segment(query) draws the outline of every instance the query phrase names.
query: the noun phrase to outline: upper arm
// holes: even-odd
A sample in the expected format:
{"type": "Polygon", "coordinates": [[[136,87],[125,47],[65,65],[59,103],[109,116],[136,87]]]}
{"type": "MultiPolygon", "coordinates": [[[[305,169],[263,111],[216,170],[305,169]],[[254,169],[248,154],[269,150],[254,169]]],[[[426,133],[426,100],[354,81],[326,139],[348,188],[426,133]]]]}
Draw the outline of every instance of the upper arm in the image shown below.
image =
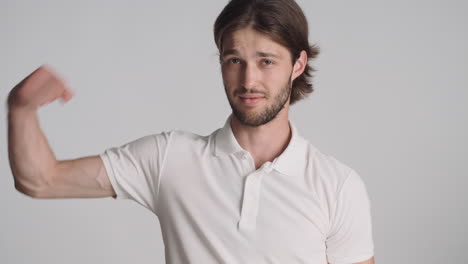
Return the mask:
{"type": "Polygon", "coordinates": [[[375,264],[374,257],[371,258],[367,260],[362,262],[354,263],[352,264],[375,264]]]}
{"type": "Polygon", "coordinates": [[[115,192],[111,184],[102,160],[99,156],[89,156],[76,159],[58,161],[50,173],[50,180],[48,185],[42,192],[37,195],[37,198],[91,198],[115,196],[115,192]]]}
{"type": "Polygon", "coordinates": [[[156,212],[160,181],[161,176],[170,139],[173,133],[169,132],[161,132],[163,133],[154,134],[142,137],[127,143],[118,147],[109,148],[100,155],[115,193],[115,199],[131,199],[153,212],[156,212]]]}
{"type": "Polygon", "coordinates": [[[328,261],[333,264],[352,263],[362,263],[366,264],[373,263],[372,257],[374,252],[373,238],[372,233],[371,208],[370,202],[364,182],[356,172],[352,170],[344,182],[338,190],[336,201],[330,208],[330,226],[326,241],[328,261]],[[367,261],[359,262],[363,260],[367,261]]]}
{"type": "MultiPolygon", "coordinates": [[[[374,256],[371,257],[371,258],[365,261],[354,263],[352,264],[375,264],[374,256]]],[[[333,263],[328,263],[331,264],[333,263]]]]}

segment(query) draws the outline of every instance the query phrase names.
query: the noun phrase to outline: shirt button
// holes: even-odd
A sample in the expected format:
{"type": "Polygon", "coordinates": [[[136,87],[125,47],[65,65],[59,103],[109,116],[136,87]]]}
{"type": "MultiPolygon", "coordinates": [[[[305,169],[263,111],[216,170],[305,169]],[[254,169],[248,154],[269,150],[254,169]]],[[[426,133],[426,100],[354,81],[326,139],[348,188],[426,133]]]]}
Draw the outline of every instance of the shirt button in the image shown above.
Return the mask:
{"type": "Polygon", "coordinates": [[[269,162],[267,162],[262,165],[262,170],[267,173],[271,172],[273,170],[273,166],[272,163],[268,161],[269,162]]]}
{"type": "Polygon", "coordinates": [[[251,188],[254,189],[258,188],[258,187],[260,180],[260,176],[258,175],[251,175],[250,178],[251,176],[250,182],[251,188]]]}

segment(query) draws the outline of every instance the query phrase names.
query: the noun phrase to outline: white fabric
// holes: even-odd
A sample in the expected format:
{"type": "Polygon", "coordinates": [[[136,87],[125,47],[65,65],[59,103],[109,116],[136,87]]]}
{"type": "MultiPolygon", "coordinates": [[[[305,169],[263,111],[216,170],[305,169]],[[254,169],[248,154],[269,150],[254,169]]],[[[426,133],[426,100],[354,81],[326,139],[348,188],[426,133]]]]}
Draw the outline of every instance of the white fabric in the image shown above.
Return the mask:
{"type": "Polygon", "coordinates": [[[276,263],[347,264],[367,260],[373,256],[373,245],[370,202],[364,183],[355,171],[332,157],[324,154],[299,135],[295,125],[289,121],[292,132],[292,137],[285,151],[273,161],[265,163],[256,171],[252,156],[239,145],[232,132],[229,115],[223,127],[206,136],[175,130],[143,137],[122,146],[108,149],[100,155],[103,161],[116,195],[115,199],[131,199],[155,213],[159,217],[165,248],[166,263],[175,264],[184,263],[276,263]]]}

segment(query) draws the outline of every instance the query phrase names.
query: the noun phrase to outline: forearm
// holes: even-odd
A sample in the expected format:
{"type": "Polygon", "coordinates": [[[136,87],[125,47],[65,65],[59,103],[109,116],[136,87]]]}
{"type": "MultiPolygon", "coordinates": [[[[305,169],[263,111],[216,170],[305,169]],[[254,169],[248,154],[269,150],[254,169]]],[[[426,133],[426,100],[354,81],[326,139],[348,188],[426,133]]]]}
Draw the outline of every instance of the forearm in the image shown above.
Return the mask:
{"type": "Polygon", "coordinates": [[[51,176],[51,172],[56,165],[57,161],[51,149],[43,132],[40,127],[36,111],[19,108],[15,109],[10,108],[8,112],[8,148],[10,164],[15,183],[17,190],[23,193],[34,197],[39,195],[50,183],[51,176]]]}
{"type": "Polygon", "coordinates": [[[7,100],[8,114],[8,148],[11,170],[14,177],[15,186],[18,191],[35,198],[109,197],[115,194],[104,166],[103,162],[99,156],[92,156],[71,160],[58,161],[50,147],[44,134],[40,128],[37,111],[41,107],[60,98],[64,103],[72,98],[73,94],[62,79],[46,66],[41,66],[15,86],[10,92],[7,100]]]}

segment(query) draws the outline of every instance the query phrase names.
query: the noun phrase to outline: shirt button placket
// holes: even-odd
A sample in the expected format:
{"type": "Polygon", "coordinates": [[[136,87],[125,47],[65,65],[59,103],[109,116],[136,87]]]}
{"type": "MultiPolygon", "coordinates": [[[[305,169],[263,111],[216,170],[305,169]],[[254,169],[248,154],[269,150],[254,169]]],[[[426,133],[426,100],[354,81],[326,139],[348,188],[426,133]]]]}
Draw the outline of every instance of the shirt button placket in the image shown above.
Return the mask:
{"type": "Polygon", "coordinates": [[[260,169],[247,176],[244,190],[244,194],[241,213],[241,218],[238,224],[239,230],[242,232],[249,233],[255,230],[257,214],[260,205],[260,201],[261,183],[263,175],[269,173],[272,169],[271,162],[266,162],[260,169]]]}
{"type": "Polygon", "coordinates": [[[262,174],[259,172],[254,172],[247,177],[244,190],[244,194],[241,213],[241,218],[238,224],[239,229],[244,232],[252,232],[255,228],[256,221],[259,203],[260,197],[260,183],[262,174]]]}

